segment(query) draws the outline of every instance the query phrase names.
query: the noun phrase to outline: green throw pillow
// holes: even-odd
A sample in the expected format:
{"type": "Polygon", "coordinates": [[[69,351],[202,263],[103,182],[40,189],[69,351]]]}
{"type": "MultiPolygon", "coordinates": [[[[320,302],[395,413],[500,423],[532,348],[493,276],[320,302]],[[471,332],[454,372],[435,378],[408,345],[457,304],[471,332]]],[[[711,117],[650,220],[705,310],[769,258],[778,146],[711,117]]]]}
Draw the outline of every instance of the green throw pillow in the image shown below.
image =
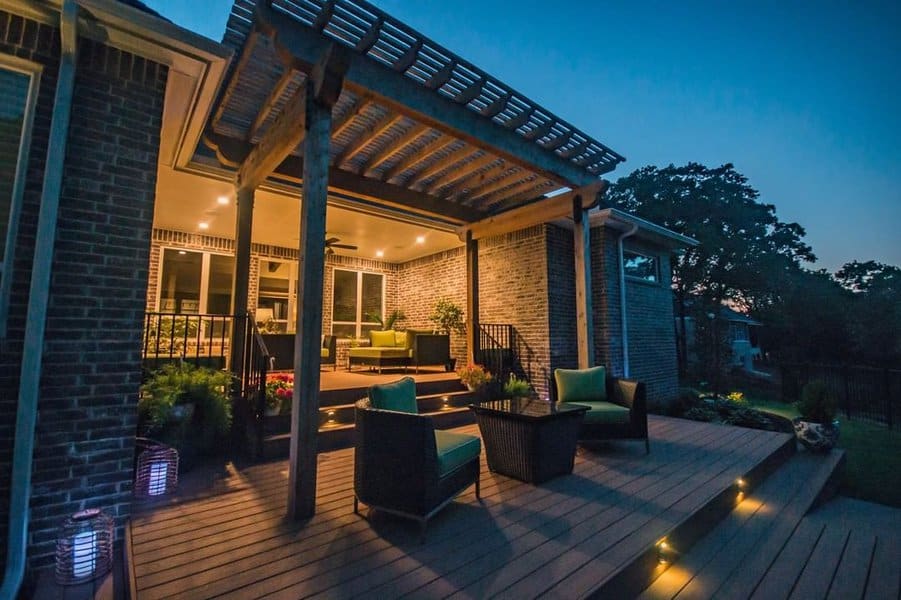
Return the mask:
{"type": "Polygon", "coordinates": [[[393,330],[381,331],[373,330],[369,332],[371,347],[394,347],[395,343],[395,333],[393,330]]]}
{"type": "Polygon", "coordinates": [[[394,343],[395,347],[405,348],[407,343],[407,333],[403,331],[394,331],[394,343]]]}
{"type": "Polygon", "coordinates": [[[405,377],[395,382],[388,384],[377,384],[369,387],[369,397],[372,408],[418,414],[416,395],[416,388],[414,379],[410,377],[405,377]]]}
{"type": "Polygon", "coordinates": [[[604,365],[587,369],[555,369],[555,379],[558,393],[557,397],[558,401],[574,403],[592,401],[606,401],[606,371],[604,365]]]}

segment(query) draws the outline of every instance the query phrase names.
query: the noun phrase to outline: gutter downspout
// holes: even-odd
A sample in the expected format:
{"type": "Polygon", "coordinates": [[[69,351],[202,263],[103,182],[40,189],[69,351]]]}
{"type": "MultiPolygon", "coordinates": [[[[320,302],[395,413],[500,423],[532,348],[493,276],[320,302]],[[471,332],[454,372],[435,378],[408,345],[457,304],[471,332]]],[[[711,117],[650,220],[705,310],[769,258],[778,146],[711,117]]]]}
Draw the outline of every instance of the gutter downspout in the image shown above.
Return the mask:
{"type": "Polygon", "coordinates": [[[45,168],[28,299],[27,314],[20,378],[11,480],[9,524],[6,567],[0,592],[0,599],[16,598],[23,580],[25,571],[35,431],[48,301],[67,139],[71,110],[76,66],[77,6],[74,0],[64,0],[60,12],[61,54],[45,168]]]}
{"type": "Polygon", "coordinates": [[[630,375],[630,367],[628,343],[628,328],[627,319],[625,282],[623,248],[623,240],[628,237],[632,236],[638,231],[638,225],[633,223],[629,229],[618,237],[617,244],[619,267],[620,304],[623,354],[623,377],[627,379],[630,375]]]}

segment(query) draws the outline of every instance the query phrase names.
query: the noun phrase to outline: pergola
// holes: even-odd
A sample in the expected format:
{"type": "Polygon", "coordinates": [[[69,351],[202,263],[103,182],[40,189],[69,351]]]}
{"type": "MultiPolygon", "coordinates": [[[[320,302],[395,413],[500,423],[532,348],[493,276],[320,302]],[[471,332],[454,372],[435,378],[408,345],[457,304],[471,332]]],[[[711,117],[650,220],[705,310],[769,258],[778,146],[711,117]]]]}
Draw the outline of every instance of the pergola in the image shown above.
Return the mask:
{"type": "MultiPolygon", "coordinates": [[[[265,181],[279,180],[302,184],[295,363],[295,388],[290,456],[289,516],[306,519],[315,512],[317,421],[326,203],[329,190],[369,203],[454,226],[465,243],[467,281],[468,349],[471,357],[477,350],[478,313],[478,239],[570,216],[574,219],[579,365],[593,364],[588,210],[598,203],[606,183],[600,178],[624,158],[461,58],[362,0],[235,0],[223,42],[237,53],[203,138],[222,163],[234,169],[237,204],[234,313],[246,314],[254,190],[265,181]]],[[[243,332],[236,329],[232,352],[241,353],[243,332]]],[[[239,353],[231,364],[241,364],[239,353]]]]}

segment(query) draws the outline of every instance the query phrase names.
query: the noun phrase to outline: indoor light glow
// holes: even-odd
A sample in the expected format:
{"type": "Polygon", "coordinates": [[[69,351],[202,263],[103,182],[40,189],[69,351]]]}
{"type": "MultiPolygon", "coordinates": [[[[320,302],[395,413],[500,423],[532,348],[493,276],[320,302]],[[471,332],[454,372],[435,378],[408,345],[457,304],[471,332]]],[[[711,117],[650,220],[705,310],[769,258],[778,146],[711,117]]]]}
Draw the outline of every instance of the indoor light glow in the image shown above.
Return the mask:
{"type": "Polygon", "coordinates": [[[200,222],[198,225],[199,229],[203,230],[207,230],[209,227],[209,223],[205,222],[200,222]]]}
{"type": "Polygon", "coordinates": [[[375,254],[377,258],[381,258],[384,257],[384,252],[381,250],[377,250],[375,254]]]}
{"type": "Polygon", "coordinates": [[[424,244],[425,242],[425,236],[421,235],[420,235],[416,237],[416,243],[419,244],[424,244]]]}
{"type": "Polygon", "coordinates": [[[226,196],[222,195],[217,198],[217,203],[220,205],[227,205],[229,202],[229,198],[226,196]]]}

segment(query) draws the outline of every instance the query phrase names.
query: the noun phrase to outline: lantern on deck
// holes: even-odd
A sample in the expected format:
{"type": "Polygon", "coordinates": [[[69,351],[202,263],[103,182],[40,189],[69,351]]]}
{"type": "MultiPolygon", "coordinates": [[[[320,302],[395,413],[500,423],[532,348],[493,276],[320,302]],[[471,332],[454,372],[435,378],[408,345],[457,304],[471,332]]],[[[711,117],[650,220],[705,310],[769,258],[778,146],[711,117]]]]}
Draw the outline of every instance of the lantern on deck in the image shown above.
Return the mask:
{"type": "Polygon", "coordinates": [[[135,476],[134,496],[142,498],[160,496],[174,491],[177,486],[179,457],[177,451],[173,448],[146,438],[136,438],[136,444],[138,455],[135,468],[136,478],[135,476]]]}
{"type": "Polygon", "coordinates": [[[55,578],[58,583],[65,585],[82,583],[102,576],[110,571],[112,564],[113,540],[113,519],[98,509],[89,509],[74,514],[65,521],[57,537],[55,578]]]}

